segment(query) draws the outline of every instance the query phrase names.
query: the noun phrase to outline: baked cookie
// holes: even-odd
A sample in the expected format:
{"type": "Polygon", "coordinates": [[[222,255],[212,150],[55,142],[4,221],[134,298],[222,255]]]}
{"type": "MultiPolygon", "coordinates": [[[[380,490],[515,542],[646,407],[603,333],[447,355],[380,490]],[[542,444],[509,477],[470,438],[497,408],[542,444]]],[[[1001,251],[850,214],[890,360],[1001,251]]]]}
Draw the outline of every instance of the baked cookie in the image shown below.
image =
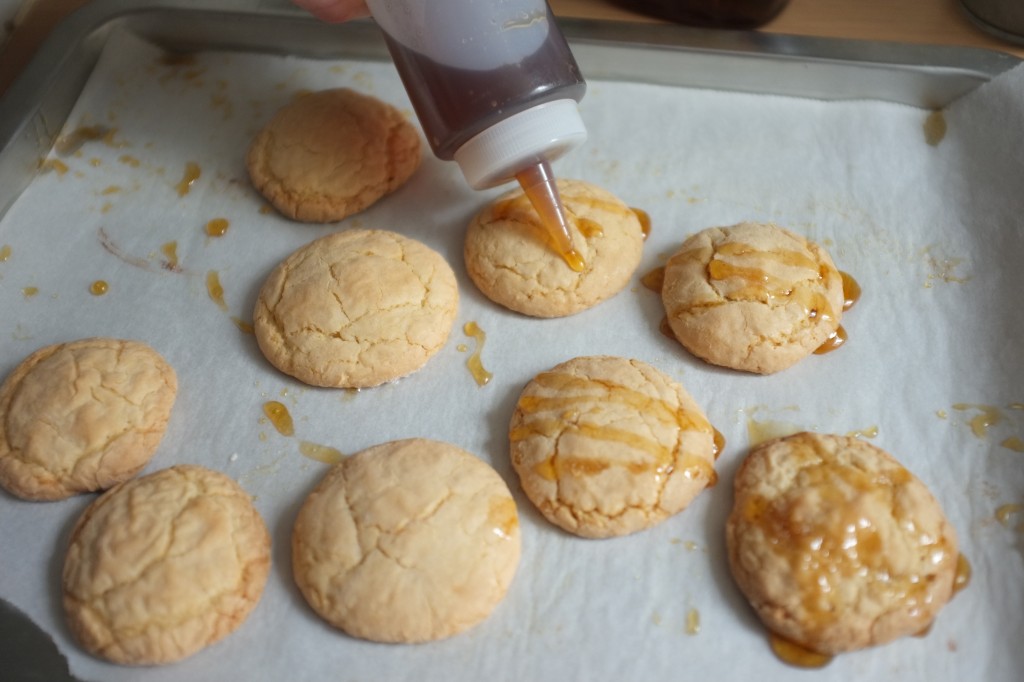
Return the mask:
{"type": "Polygon", "coordinates": [[[299,95],[279,111],[251,142],[247,157],[247,169],[253,185],[282,214],[293,219],[308,222],[334,222],[361,211],[404,184],[417,168],[421,159],[421,142],[416,128],[393,106],[375,98],[349,89],[340,88],[299,95]]]}
{"type": "Polygon", "coordinates": [[[95,655],[117,663],[133,665],[163,664],[180,660],[227,636],[240,625],[259,602],[270,568],[270,537],[248,494],[226,475],[198,466],[182,464],[121,484],[101,496],[83,512],[72,532],[63,569],[63,605],[71,631],[82,646],[95,655]]]}
{"type": "Polygon", "coordinates": [[[735,477],[735,501],[725,529],[730,567],[739,587],[770,631],[811,651],[829,655],[859,649],[925,631],[953,593],[959,556],[956,535],[939,505],[924,485],[885,451],[857,438],[804,432],[767,442],[753,449],[735,477]]]}
{"type": "Polygon", "coordinates": [[[177,384],[175,372],[157,352],[142,342],[102,338],[90,338],[41,348],[24,359],[0,386],[0,485],[13,494],[29,500],[57,500],[81,493],[103,490],[134,476],[148,463],[163,437],[176,396],[177,384]]]}
{"type": "Polygon", "coordinates": [[[521,189],[506,193],[476,215],[469,225],[464,246],[465,263],[469,276],[484,295],[502,306],[530,316],[546,318],[571,315],[589,308],[611,297],[624,288],[640,262],[645,237],[639,218],[633,210],[611,193],[595,185],[575,180],[558,180],[558,186],[572,229],[575,246],[587,265],[582,273],[572,270],[549,242],[549,238],[529,200],[521,189]]]}
{"type": "Polygon", "coordinates": [[[504,481],[492,468],[474,456],[450,444],[424,439],[408,439],[378,445],[353,455],[331,469],[304,502],[295,523],[292,542],[294,579],[311,607],[327,622],[355,637],[382,642],[409,643],[436,640],[459,633],[486,619],[508,591],[520,558],[520,535],[516,506],[504,481]]]}
{"type": "Polygon", "coordinates": [[[707,229],[687,239],[665,267],[662,297],[670,328],[680,343],[692,353],[712,364],[767,375],[786,369],[819,348],[837,331],[843,311],[844,295],[841,276],[827,252],[818,245],[775,225],[745,222],[729,227],[707,229]]]}
{"type": "Polygon", "coordinates": [[[261,351],[277,369],[314,386],[359,388],[375,386],[406,375],[422,367],[446,342],[457,314],[458,292],[454,273],[441,255],[418,242],[393,232],[374,230],[349,230],[322,237],[297,250],[274,269],[260,290],[254,313],[254,332],[261,351]]]}
{"type": "Polygon", "coordinates": [[[714,463],[717,453],[714,431],[698,405],[680,385],[654,367],[640,361],[608,356],[577,357],[533,378],[522,391],[510,424],[510,457],[526,494],[548,520],[575,535],[592,538],[616,536],[643,530],[683,510],[703,489],[716,481],[714,463]]]}

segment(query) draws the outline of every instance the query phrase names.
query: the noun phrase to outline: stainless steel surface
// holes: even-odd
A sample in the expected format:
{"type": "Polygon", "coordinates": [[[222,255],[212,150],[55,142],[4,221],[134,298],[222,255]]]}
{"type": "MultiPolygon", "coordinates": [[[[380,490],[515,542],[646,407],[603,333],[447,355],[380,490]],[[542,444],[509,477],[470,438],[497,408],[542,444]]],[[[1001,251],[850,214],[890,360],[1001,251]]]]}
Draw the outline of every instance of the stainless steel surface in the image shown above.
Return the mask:
{"type": "MultiPolygon", "coordinates": [[[[563,20],[562,25],[586,77],[828,99],[879,99],[938,109],[1020,62],[1014,56],[980,49],[921,46],[710,30],[667,25],[625,24],[587,20],[563,20]]],[[[387,52],[374,24],[364,21],[335,25],[323,24],[299,10],[274,3],[242,3],[232,0],[96,0],[60,23],[0,103],[0,212],[2,216],[31,179],[53,143],[111,32],[125,29],[171,50],[217,49],[283,53],[326,58],[356,57],[386,61],[387,52]]]]}

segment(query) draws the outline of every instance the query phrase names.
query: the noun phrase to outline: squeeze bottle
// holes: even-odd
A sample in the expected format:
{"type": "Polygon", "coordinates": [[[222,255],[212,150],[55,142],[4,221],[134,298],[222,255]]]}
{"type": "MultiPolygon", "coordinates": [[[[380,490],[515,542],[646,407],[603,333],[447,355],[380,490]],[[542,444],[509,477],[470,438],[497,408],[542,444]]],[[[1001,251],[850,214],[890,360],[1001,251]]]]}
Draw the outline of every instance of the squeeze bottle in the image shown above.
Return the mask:
{"type": "Polygon", "coordinates": [[[372,15],[382,30],[387,45],[432,150],[439,159],[456,161],[471,188],[484,189],[517,179],[539,215],[556,248],[570,267],[580,272],[585,265],[574,247],[568,221],[549,163],[583,142],[587,133],[577,108],[587,86],[545,0],[366,0],[372,15]]]}

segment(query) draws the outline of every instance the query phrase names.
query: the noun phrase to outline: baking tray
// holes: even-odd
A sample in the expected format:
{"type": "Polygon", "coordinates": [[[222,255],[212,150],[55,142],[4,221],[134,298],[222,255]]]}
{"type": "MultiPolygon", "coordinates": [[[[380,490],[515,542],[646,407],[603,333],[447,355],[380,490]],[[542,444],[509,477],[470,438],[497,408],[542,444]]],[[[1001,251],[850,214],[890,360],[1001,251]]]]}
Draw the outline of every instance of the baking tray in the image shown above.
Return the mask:
{"type": "MultiPolygon", "coordinates": [[[[665,25],[628,25],[565,19],[562,26],[589,81],[618,81],[831,101],[880,100],[925,110],[942,109],[1018,64],[1017,57],[983,50],[818,39],[743,32],[719,32],[665,25]]],[[[126,0],[96,0],[60,24],[0,103],[0,218],[37,174],[110,37],[126,32],[171,51],[215,50],[387,63],[388,58],[377,29],[369,21],[332,26],[315,21],[300,11],[281,6],[245,7],[243,2],[130,2],[126,0]]],[[[662,544],[654,555],[720,553],[720,540],[700,548],[665,525],[649,535],[612,541],[623,549],[597,543],[568,543],[587,566],[605,568],[625,581],[617,587],[633,596],[644,576],[613,572],[632,569],[623,558],[652,539],[662,544]]],[[[549,637],[540,652],[552,658],[551,670],[576,670],[561,679],[631,679],[630,657],[644,657],[642,635],[623,642],[636,648],[620,656],[616,667],[603,670],[568,661],[558,646],[568,636],[553,626],[529,620],[529,627],[549,637]]],[[[438,662],[463,661],[465,671],[507,678],[481,663],[471,647],[493,642],[494,629],[487,635],[470,634],[460,641],[423,649],[423,679],[438,678],[438,662]]],[[[571,330],[576,320],[536,322],[502,317],[498,313],[484,328],[500,332],[499,322],[524,326],[526,347],[541,328],[571,330]]],[[[601,578],[580,572],[574,585],[568,576],[550,587],[569,592],[601,587],[601,578]]],[[[925,258],[940,261],[938,270],[928,274],[926,283],[956,281],[959,275],[949,260],[930,252],[925,258]]],[[[744,628],[752,620],[726,579],[716,576],[711,586],[727,594],[744,628]]],[[[913,674],[895,667],[865,669],[855,664],[850,673],[911,680],[913,674]]],[[[666,630],[670,607],[635,623],[638,629],[666,630]]],[[[281,517],[268,518],[275,536],[275,566],[279,568],[288,555],[282,547],[281,517]]],[[[560,628],[575,627],[571,615],[561,615],[552,600],[529,612],[562,618],[560,628]]],[[[514,394],[507,389],[487,418],[497,423],[505,419],[514,394]]],[[[553,534],[518,496],[522,513],[546,542],[553,534]]],[[[799,396],[798,385],[807,376],[799,369],[782,378],[785,396],[799,396]]],[[[176,667],[138,672],[138,678],[173,679],[176,667]]],[[[707,623],[704,638],[735,633],[725,624],[707,623]]],[[[20,631],[17,609],[3,608],[0,621],[20,631]]],[[[506,331],[491,338],[489,350],[519,340],[506,331]]],[[[522,623],[504,617],[489,626],[510,631],[522,623]]],[[[687,380],[701,382],[704,369],[689,362],[687,380]]],[[[819,423],[808,415],[791,418],[783,407],[781,419],[795,419],[809,428],[819,423]]],[[[244,639],[237,635],[211,656],[236,649],[244,639]]],[[[688,640],[679,627],[680,647],[700,647],[700,639],[688,640]]],[[[399,389],[418,391],[420,378],[410,378],[399,389]]],[[[52,588],[60,559],[56,555],[48,569],[52,588]]],[[[592,321],[615,309],[604,306],[585,318],[592,321]]],[[[743,423],[721,425],[731,435],[743,431],[743,423]]],[[[381,648],[356,647],[367,656],[381,655],[381,648]]],[[[447,368],[458,367],[461,358],[448,352],[447,368]]],[[[766,381],[737,379],[744,387],[763,386],[766,381]]],[[[644,268],[656,263],[661,254],[645,254],[644,268]]],[[[415,661],[418,655],[403,649],[393,655],[415,661]]],[[[668,345],[663,357],[677,358],[682,352],[668,345]]],[[[942,484],[946,497],[960,492],[955,485],[942,484]]],[[[464,296],[474,298],[458,268],[464,296]]],[[[417,669],[408,669],[400,677],[417,680],[417,669]]],[[[490,387],[492,391],[510,375],[504,372],[490,387]]],[[[898,240],[880,248],[906,249],[898,240]]],[[[765,672],[766,679],[780,676],[774,668],[765,672]]],[[[866,419],[853,417],[856,426],[868,426],[866,419]]],[[[711,371],[711,381],[723,381],[722,374],[711,371]]],[[[261,362],[249,347],[249,362],[261,362]]],[[[306,627],[312,617],[300,608],[306,627]]],[[[56,514],[50,504],[38,512],[56,514]]],[[[903,367],[894,369],[894,376],[905,376],[903,367]]],[[[751,396],[764,395],[756,388],[750,388],[751,396]]],[[[868,230],[860,239],[876,239],[868,230]]],[[[258,609],[252,619],[267,618],[258,609]]],[[[479,296],[469,302],[480,308],[479,296]]],[[[519,372],[515,382],[530,376],[519,372]]]]}
{"type": "MultiPolygon", "coordinates": [[[[634,24],[566,18],[559,21],[585,76],[594,79],[617,79],[679,86],[810,97],[828,100],[868,98],[939,109],[1021,61],[1012,55],[983,49],[814,38],[755,32],[717,31],[662,24],[634,24]]],[[[245,2],[94,0],[59,24],[0,102],[0,216],[28,183],[54,141],[110,33],[124,28],[169,50],[236,49],[329,58],[389,59],[377,27],[367,20],[332,26],[315,20],[300,10],[271,2],[255,8],[245,2]]]]}

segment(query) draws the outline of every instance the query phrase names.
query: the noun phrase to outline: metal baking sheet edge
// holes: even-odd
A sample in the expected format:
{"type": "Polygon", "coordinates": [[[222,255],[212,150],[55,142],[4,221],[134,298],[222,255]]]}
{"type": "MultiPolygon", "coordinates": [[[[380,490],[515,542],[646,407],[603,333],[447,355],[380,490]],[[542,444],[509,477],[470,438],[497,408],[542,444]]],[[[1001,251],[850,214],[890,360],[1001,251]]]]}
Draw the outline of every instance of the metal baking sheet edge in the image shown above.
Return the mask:
{"type": "MultiPolygon", "coordinates": [[[[938,109],[1022,61],[1012,55],[983,49],[813,38],[753,32],[718,31],[673,25],[637,24],[562,18],[560,22],[586,77],[825,99],[878,99],[938,109]]],[[[378,30],[369,20],[329,26],[291,7],[261,8],[226,0],[94,0],[57,26],[0,102],[0,218],[33,178],[53,143],[111,33],[122,28],[171,50],[221,49],[279,53],[324,58],[388,59],[378,30]]]]}

